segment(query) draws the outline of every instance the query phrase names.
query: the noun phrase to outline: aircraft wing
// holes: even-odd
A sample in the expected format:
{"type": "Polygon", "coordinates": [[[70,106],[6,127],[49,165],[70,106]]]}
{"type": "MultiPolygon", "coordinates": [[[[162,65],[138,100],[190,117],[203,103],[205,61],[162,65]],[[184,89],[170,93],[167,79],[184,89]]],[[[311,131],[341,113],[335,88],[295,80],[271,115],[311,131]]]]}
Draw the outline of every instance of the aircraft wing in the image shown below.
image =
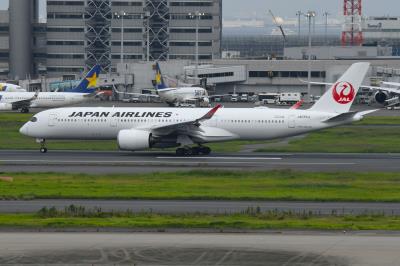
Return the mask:
{"type": "Polygon", "coordinates": [[[305,83],[315,85],[327,85],[331,86],[335,84],[334,83],[318,82],[313,82],[309,81],[311,82],[305,80],[299,79],[302,83],[305,83]]]}
{"type": "Polygon", "coordinates": [[[200,130],[201,123],[212,118],[217,111],[223,106],[221,105],[217,105],[217,106],[213,108],[204,115],[203,116],[193,120],[189,121],[188,121],[166,125],[158,126],[154,126],[150,128],[147,128],[157,135],[162,136],[163,136],[171,134],[175,132],[179,132],[183,134],[190,134],[190,132],[192,132],[200,130]]]}
{"type": "Polygon", "coordinates": [[[36,100],[39,94],[38,90],[33,97],[29,99],[21,100],[12,102],[9,104],[12,104],[13,108],[13,109],[17,109],[26,108],[31,106],[32,101],[36,100]]]}
{"type": "Polygon", "coordinates": [[[365,88],[375,91],[386,91],[391,93],[400,94],[400,88],[392,88],[382,87],[370,86],[366,86],[362,85],[361,88],[365,88]]]}
{"type": "MultiPolygon", "coordinates": [[[[392,93],[400,94],[400,88],[390,88],[384,87],[370,86],[362,85],[359,87],[369,89],[375,91],[386,91],[392,93]]],[[[334,83],[315,82],[311,82],[305,81],[300,79],[301,82],[316,85],[334,85],[334,83]]],[[[400,83],[393,83],[389,84],[385,82],[384,83],[384,84],[389,85],[398,84],[396,85],[400,87],[400,83]]]]}
{"type": "Polygon", "coordinates": [[[382,82],[382,84],[389,86],[391,86],[400,87],[400,83],[392,82],[382,82]]]}

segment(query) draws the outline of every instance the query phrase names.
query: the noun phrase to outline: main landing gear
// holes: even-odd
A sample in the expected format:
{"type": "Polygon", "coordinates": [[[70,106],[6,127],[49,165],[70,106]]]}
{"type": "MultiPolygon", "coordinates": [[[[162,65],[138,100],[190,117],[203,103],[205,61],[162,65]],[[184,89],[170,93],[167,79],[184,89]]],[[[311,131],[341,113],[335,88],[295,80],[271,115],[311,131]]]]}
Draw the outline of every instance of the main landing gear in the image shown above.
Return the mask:
{"type": "Polygon", "coordinates": [[[29,113],[29,108],[27,107],[22,107],[20,111],[22,113],[29,113]]]}
{"type": "Polygon", "coordinates": [[[48,149],[46,148],[46,144],[45,139],[37,139],[37,142],[40,143],[41,147],[40,148],[40,152],[43,153],[47,153],[48,149]]]}
{"type": "Polygon", "coordinates": [[[178,148],[176,151],[176,155],[179,156],[191,156],[204,155],[208,155],[211,153],[211,149],[208,147],[202,146],[198,146],[200,147],[196,147],[190,148],[191,147],[178,148]]]}

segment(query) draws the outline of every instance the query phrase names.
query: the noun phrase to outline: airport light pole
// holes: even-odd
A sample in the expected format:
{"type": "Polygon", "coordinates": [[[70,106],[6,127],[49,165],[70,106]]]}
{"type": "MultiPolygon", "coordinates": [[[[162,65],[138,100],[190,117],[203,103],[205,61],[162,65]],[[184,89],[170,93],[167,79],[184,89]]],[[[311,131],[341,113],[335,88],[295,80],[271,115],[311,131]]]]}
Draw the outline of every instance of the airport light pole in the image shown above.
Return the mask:
{"type": "Polygon", "coordinates": [[[149,24],[150,20],[150,12],[148,11],[144,11],[146,12],[142,15],[142,19],[147,21],[145,22],[146,28],[146,61],[149,62],[150,60],[150,28],[149,24]]]}
{"type": "Polygon", "coordinates": [[[325,45],[329,44],[327,43],[328,41],[327,42],[328,30],[328,19],[329,15],[331,15],[330,13],[326,12],[323,14],[325,17],[325,45]]]}
{"type": "Polygon", "coordinates": [[[302,35],[301,34],[301,17],[303,14],[303,12],[302,11],[298,11],[296,14],[298,17],[298,36],[302,35]]]}
{"type": "Polygon", "coordinates": [[[307,93],[308,103],[312,102],[311,101],[311,58],[312,39],[311,28],[313,18],[315,21],[316,13],[315,11],[308,11],[306,14],[306,16],[308,20],[309,27],[308,38],[308,80],[307,93]]]}
{"type": "Polygon", "coordinates": [[[126,12],[125,11],[121,11],[118,13],[113,14],[119,19],[121,19],[121,45],[120,58],[122,64],[124,61],[124,17],[126,16],[126,12]]]}
{"type": "Polygon", "coordinates": [[[205,15],[205,13],[202,13],[198,11],[194,12],[196,13],[190,13],[188,14],[191,19],[196,19],[196,34],[195,53],[195,79],[198,80],[198,76],[199,58],[199,26],[201,17],[205,15]]]}

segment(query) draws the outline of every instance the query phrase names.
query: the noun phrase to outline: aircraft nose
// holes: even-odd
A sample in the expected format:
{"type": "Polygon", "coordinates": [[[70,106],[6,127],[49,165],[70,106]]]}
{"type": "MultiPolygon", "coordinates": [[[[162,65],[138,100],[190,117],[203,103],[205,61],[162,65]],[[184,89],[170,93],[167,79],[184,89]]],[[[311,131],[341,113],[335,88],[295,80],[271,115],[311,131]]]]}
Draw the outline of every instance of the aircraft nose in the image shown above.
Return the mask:
{"type": "Polygon", "coordinates": [[[20,128],[19,132],[24,135],[27,135],[28,137],[29,132],[28,128],[27,123],[25,124],[20,128]]]}

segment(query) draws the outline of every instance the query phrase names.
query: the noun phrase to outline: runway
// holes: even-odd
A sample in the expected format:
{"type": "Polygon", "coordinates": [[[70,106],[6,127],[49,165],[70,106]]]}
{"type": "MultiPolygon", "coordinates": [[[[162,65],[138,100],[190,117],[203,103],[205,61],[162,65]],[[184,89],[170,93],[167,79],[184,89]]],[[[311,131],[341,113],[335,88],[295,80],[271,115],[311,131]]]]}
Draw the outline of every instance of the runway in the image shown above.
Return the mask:
{"type": "Polygon", "coordinates": [[[400,265],[400,238],[398,234],[393,232],[389,234],[365,233],[352,234],[330,233],[286,232],[261,234],[220,234],[200,233],[196,234],[178,233],[82,233],[0,233],[0,265],[19,265],[23,264],[36,265],[99,265],[103,264],[112,265],[243,265],[255,266],[262,265],[282,266],[286,265],[331,266],[373,266],[400,265]]]}
{"type": "Polygon", "coordinates": [[[63,210],[70,205],[81,206],[88,210],[100,207],[102,211],[109,212],[115,211],[124,212],[128,211],[137,212],[148,212],[164,214],[182,214],[195,213],[216,214],[243,213],[247,211],[251,208],[255,209],[258,208],[263,212],[273,211],[299,213],[312,213],[316,215],[330,215],[334,214],[341,215],[350,215],[371,214],[400,215],[400,203],[347,202],[313,202],[291,201],[287,202],[283,201],[207,201],[175,200],[76,200],[62,199],[58,200],[50,199],[51,200],[12,201],[0,201],[0,213],[32,213],[37,212],[44,207],[50,208],[55,207],[60,210],[63,210]]]}
{"type": "Polygon", "coordinates": [[[138,173],[200,169],[220,169],[229,170],[258,171],[280,169],[290,169],[296,171],[319,171],[324,172],[341,171],[364,172],[400,172],[400,154],[339,154],[317,153],[313,154],[301,153],[294,154],[284,153],[280,154],[260,153],[216,153],[209,156],[187,157],[176,157],[173,152],[116,152],[62,151],[50,151],[46,154],[41,154],[37,151],[2,150],[0,154],[1,171],[6,172],[58,172],[81,173],[138,173]]]}

